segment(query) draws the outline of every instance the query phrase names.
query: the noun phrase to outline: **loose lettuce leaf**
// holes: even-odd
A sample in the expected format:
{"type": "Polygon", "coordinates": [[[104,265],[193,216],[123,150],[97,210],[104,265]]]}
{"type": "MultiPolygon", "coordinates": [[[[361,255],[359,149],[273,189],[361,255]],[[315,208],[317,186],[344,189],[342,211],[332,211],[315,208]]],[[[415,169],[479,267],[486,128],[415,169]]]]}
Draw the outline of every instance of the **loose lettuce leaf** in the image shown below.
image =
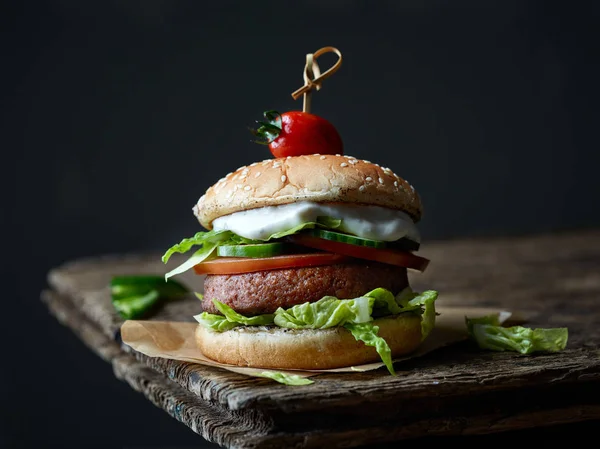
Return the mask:
{"type": "Polygon", "coordinates": [[[371,315],[374,299],[366,296],[353,299],[341,300],[331,296],[327,296],[316,302],[300,304],[287,309],[280,308],[276,310],[274,321],[277,326],[296,329],[324,329],[349,323],[364,323],[372,320],[371,315]]]}
{"type": "Polygon", "coordinates": [[[286,385],[295,386],[306,385],[314,383],[314,381],[308,378],[297,375],[282,373],[284,372],[270,371],[263,371],[260,373],[255,373],[256,376],[262,377],[269,378],[278,382],[286,385]]]}
{"type": "Polygon", "coordinates": [[[467,326],[468,334],[471,335],[473,334],[473,327],[477,324],[497,326],[502,326],[499,318],[499,314],[495,314],[486,315],[481,317],[471,318],[465,317],[465,321],[467,326]]]}
{"type": "Polygon", "coordinates": [[[489,315],[483,317],[470,319],[466,317],[465,318],[469,335],[477,344],[480,348],[495,351],[511,351],[518,352],[522,354],[530,354],[536,352],[555,352],[565,349],[568,338],[568,328],[538,328],[534,329],[521,326],[504,327],[500,325],[498,315],[489,315]]]}
{"type": "Polygon", "coordinates": [[[378,336],[379,327],[370,322],[366,323],[360,323],[356,324],[352,323],[347,323],[343,326],[349,330],[357,341],[362,341],[368,346],[374,346],[388,370],[393,375],[395,375],[395,371],[392,363],[391,350],[384,338],[378,336]]]}

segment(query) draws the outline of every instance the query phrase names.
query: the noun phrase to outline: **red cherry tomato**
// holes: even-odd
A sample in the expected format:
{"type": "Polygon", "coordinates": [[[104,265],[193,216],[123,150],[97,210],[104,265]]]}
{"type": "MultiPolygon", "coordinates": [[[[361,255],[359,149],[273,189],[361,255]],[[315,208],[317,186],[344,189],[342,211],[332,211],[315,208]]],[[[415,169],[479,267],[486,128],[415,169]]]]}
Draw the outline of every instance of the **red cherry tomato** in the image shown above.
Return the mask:
{"type": "Polygon", "coordinates": [[[272,154],[277,158],[302,155],[315,154],[343,154],[343,142],[336,128],[328,121],[316,115],[299,111],[292,111],[281,114],[281,131],[277,137],[269,143],[269,147],[272,154]]]}

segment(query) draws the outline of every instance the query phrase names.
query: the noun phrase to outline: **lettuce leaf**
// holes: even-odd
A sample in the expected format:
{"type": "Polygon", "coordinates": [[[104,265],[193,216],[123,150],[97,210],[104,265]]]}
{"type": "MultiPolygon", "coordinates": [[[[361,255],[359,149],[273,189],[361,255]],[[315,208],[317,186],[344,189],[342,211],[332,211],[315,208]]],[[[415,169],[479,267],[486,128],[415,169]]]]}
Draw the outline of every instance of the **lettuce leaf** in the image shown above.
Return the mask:
{"type": "Polygon", "coordinates": [[[270,240],[280,238],[287,236],[292,235],[301,231],[305,229],[311,229],[317,227],[323,227],[329,229],[337,229],[341,224],[341,219],[336,219],[331,217],[319,216],[315,222],[306,222],[296,226],[288,230],[278,232],[273,234],[269,236],[266,240],[270,240]]]}
{"type": "Polygon", "coordinates": [[[194,316],[197,322],[206,327],[218,332],[223,332],[234,328],[235,327],[240,325],[240,323],[233,322],[229,321],[226,317],[221,315],[213,314],[207,312],[203,312],[194,316]]]}
{"type": "Polygon", "coordinates": [[[222,332],[241,325],[251,326],[264,325],[269,325],[273,324],[274,314],[266,314],[249,317],[244,316],[236,312],[230,307],[223,303],[213,299],[213,302],[216,308],[220,311],[222,315],[213,314],[206,312],[193,316],[200,324],[217,332],[222,332]]]}
{"type": "Polygon", "coordinates": [[[317,224],[323,227],[330,229],[338,229],[342,225],[342,221],[343,220],[332,217],[324,216],[318,216],[317,219],[317,224]]]}
{"type": "Polygon", "coordinates": [[[474,318],[465,317],[465,322],[467,326],[468,334],[471,335],[473,334],[473,327],[477,324],[497,326],[502,326],[499,318],[499,314],[495,313],[497,314],[492,314],[474,318]]]}
{"type": "Polygon", "coordinates": [[[217,248],[218,244],[210,242],[211,243],[206,243],[191,256],[187,261],[170,271],[165,274],[165,280],[167,280],[171,277],[182,273],[192,268],[196,265],[208,259],[212,256],[215,249],[217,248]]]}
{"type": "Polygon", "coordinates": [[[356,324],[352,323],[347,323],[343,326],[349,330],[357,341],[361,341],[365,343],[365,345],[374,347],[392,376],[396,374],[392,363],[391,350],[384,338],[378,336],[379,327],[370,322],[367,323],[360,323],[356,324]]]}
{"type": "Polygon", "coordinates": [[[465,318],[469,335],[477,344],[480,348],[495,351],[511,351],[518,352],[522,354],[530,354],[536,352],[555,352],[565,349],[568,339],[568,328],[531,328],[520,326],[504,327],[500,325],[499,319],[498,315],[489,315],[484,317],[474,318],[465,318]]]}
{"type": "Polygon", "coordinates": [[[432,290],[428,290],[420,293],[414,292],[409,286],[397,295],[396,300],[402,308],[402,311],[418,311],[422,312],[422,319],[421,323],[422,339],[423,340],[427,337],[435,325],[436,312],[434,304],[439,292],[432,290]]]}
{"type": "Polygon", "coordinates": [[[417,293],[415,297],[408,302],[408,307],[411,308],[415,307],[422,308],[423,312],[421,325],[422,341],[428,336],[435,325],[436,314],[435,307],[435,301],[438,295],[438,291],[428,290],[421,293],[417,293]]]}
{"type": "Polygon", "coordinates": [[[397,301],[393,294],[389,290],[382,288],[377,288],[364,295],[374,299],[373,312],[373,316],[383,316],[397,314],[404,311],[397,301]]]}
{"type": "Polygon", "coordinates": [[[233,323],[237,323],[239,325],[253,326],[260,325],[268,325],[273,324],[274,314],[268,314],[258,315],[250,317],[246,317],[236,312],[230,307],[223,303],[217,300],[213,299],[212,301],[216,307],[225,317],[229,322],[233,323]]]}
{"type": "Polygon", "coordinates": [[[353,299],[341,300],[331,296],[327,296],[316,302],[299,304],[287,309],[278,308],[275,313],[274,323],[281,327],[297,329],[324,329],[343,325],[346,323],[364,323],[372,320],[371,314],[374,299],[365,296],[353,299]]]}
{"type": "Polygon", "coordinates": [[[231,231],[210,231],[208,232],[197,232],[194,237],[186,239],[168,249],[162,257],[163,263],[167,263],[171,256],[176,253],[184,253],[188,251],[194,246],[198,245],[201,246],[187,261],[165,274],[165,281],[171,277],[182,273],[192,268],[197,264],[202,262],[214,256],[215,249],[221,244],[229,242],[234,235],[231,231]]]}
{"type": "Polygon", "coordinates": [[[234,234],[230,231],[224,230],[216,231],[197,232],[193,237],[184,239],[179,243],[174,245],[166,251],[162,258],[162,263],[167,263],[171,256],[176,253],[180,253],[182,254],[188,252],[195,245],[203,246],[208,243],[214,243],[231,239],[234,234]]]}

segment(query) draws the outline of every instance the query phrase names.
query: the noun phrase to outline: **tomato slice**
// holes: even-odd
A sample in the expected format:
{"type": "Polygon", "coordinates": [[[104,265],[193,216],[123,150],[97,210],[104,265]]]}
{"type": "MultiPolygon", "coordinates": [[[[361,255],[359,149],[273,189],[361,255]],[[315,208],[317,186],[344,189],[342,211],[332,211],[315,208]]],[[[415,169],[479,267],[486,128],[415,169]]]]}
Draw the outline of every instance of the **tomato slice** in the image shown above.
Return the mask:
{"type": "Polygon", "coordinates": [[[310,253],[306,254],[283,255],[264,258],[228,257],[221,257],[200,263],[194,266],[194,270],[198,275],[209,274],[239,274],[260,271],[289,268],[306,267],[324,265],[331,265],[346,262],[352,258],[341,254],[325,253],[310,253]]]}
{"type": "Polygon", "coordinates": [[[297,244],[334,253],[352,257],[370,260],[412,269],[423,273],[430,261],[427,259],[408,252],[389,249],[380,249],[328,240],[308,235],[300,234],[289,236],[290,240],[297,244]]]}

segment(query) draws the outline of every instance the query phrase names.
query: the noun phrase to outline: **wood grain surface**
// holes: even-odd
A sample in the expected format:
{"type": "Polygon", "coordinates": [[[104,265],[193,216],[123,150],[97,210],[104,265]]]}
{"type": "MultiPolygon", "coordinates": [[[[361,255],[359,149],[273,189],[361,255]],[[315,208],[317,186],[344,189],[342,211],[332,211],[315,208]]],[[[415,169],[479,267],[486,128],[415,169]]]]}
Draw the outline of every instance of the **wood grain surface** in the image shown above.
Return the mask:
{"type": "MultiPolygon", "coordinates": [[[[423,245],[422,254],[433,261],[425,274],[411,274],[411,282],[415,289],[433,288],[440,291],[439,305],[491,306],[517,311],[527,317],[529,327],[569,327],[568,349],[556,354],[523,355],[480,351],[467,341],[398,365],[399,376],[391,376],[385,371],[320,375],[312,386],[289,387],[264,379],[252,378],[211,367],[143,356],[118,344],[118,330],[122,322],[111,307],[108,284],[112,275],[162,273],[166,270],[158,255],[120,255],[72,261],[49,272],[49,290],[41,296],[55,316],[83,339],[90,348],[114,365],[115,374],[200,435],[225,447],[351,447],[425,436],[485,434],[600,418],[600,330],[600,230],[591,230],[550,235],[434,242],[423,245]]],[[[190,321],[200,307],[194,296],[166,304],[153,318],[190,321]]],[[[201,291],[201,277],[185,274],[181,279],[194,290],[201,291]]]]}

